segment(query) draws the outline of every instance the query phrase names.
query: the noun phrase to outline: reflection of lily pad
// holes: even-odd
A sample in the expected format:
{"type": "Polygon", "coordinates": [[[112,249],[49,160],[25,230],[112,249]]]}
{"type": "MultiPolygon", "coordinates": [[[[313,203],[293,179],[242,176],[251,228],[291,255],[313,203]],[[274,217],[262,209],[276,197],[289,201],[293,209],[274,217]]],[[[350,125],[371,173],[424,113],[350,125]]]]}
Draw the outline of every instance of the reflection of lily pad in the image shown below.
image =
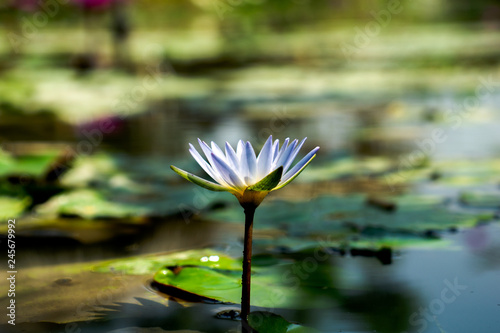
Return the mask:
{"type": "Polygon", "coordinates": [[[257,311],[249,314],[248,321],[251,327],[256,330],[260,333],[287,333],[285,332],[294,333],[315,333],[320,332],[314,329],[294,324],[289,322],[281,316],[268,312],[261,311],[257,311]]]}

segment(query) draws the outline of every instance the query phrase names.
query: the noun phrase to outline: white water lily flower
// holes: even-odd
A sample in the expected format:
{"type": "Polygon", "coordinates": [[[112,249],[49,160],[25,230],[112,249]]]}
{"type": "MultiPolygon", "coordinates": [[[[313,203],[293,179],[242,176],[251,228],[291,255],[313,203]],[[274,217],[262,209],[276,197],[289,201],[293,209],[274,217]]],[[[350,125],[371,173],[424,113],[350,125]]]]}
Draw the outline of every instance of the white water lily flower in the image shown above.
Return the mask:
{"type": "Polygon", "coordinates": [[[251,204],[258,206],[264,197],[271,191],[282,188],[292,181],[310,162],[316,155],[319,147],[315,148],[292,167],[293,162],[306,139],[305,137],[299,144],[297,139],[290,141],[288,137],[280,148],[279,140],[273,141],[272,136],[270,136],[257,157],[250,142],[239,141],[235,151],[227,141],[223,150],[213,142],[209,145],[198,138],[199,144],[207,160],[201,156],[194,146],[190,144],[190,153],[203,169],[216,183],[204,179],[171,165],[171,168],[184,178],[202,187],[215,191],[227,191],[235,195],[242,205],[251,204]]]}

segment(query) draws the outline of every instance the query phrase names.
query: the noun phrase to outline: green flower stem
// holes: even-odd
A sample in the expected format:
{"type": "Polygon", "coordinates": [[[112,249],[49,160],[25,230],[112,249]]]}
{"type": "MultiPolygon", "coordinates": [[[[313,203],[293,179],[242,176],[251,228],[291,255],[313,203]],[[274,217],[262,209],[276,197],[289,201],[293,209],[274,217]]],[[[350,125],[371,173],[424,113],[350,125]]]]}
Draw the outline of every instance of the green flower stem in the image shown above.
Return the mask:
{"type": "Polygon", "coordinates": [[[250,311],[250,300],[251,278],[251,267],[252,245],[253,222],[256,206],[251,205],[247,205],[244,210],[245,216],[245,232],[244,241],[243,262],[242,285],[241,313],[242,327],[242,333],[250,333],[252,331],[248,324],[248,315],[250,311]]]}

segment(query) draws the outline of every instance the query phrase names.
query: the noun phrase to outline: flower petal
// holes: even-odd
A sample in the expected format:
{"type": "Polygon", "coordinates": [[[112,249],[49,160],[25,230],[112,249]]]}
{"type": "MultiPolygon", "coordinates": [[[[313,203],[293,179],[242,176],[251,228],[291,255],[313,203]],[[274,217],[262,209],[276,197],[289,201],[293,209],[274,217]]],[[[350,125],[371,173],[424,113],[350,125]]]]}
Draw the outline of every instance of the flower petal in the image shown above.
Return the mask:
{"type": "Polygon", "coordinates": [[[276,139],[273,145],[273,152],[272,156],[273,164],[279,152],[279,141],[280,140],[276,139]]]}
{"type": "Polygon", "coordinates": [[[253,185],[256,179],[256,158],[255,153],[251,144],[247,141],[244,147],[244,153],[242,157],[241,165],[239,165],[245,169],[242,169],[242,176],[244,176],[244,180],[247,185],[253,185]]]}
{"type": "Polygon", "coordinates": [[[217,181],[214,171],[210,165],[205,161],[192,144],[188,144],[190,145],[189,153],[190,152],[193,157],[203,169],[210,177],[216,181],[217,181]]]}
{"type": "Polygon", "coordinates": [[[229,165],[223,160],[216,155],[212,153],[212,157],[215,165],[214,166],[218,170],[220,174],[229,185],[238,191],[247,187],[246,185],[229,165]]]}
{"type": "Polygon", "coordinates": [[[272,134],[267,140],[260,152],[257,158],[257,169],[256,178],[261,179],[267,175],[271,170],[273,147],[272,134]]]}
{"type": "Polygon", "coordinates": [[[243,141],[241,140],[239,140],[237,146],[236,150],[237,156],[241,157],[243,153],[244,145],[243,141]]]}
{"type": "Polygon", "coordinates": [[[281,148],[280,148],[278,153],[274,159],[273,163],[273,167],[277,167],[278,165],[277,163],[278,161],[281,157],[283,153],[286,149],[288,146],[289,140],[291,139],[287,138],[286,138],[281,148]]]}
{"type": "Polygon", "coordinates": [[[216,167],[215,169],[214,162],[212,156],[212,151],[211,149],[205,142],[198,139],[199,144],[208,160],[212,168],[214,176],[213,179],[223,186],[231,186],[231,184],[227,183],[224,179],[220,173],[216,167]]]}
{"type": "Polygon", "coordinates": [[[285,186],[298,176],[305,168],[311,161],[316,155],[316,153],[319,149],[319,147],[316,147],[310,152],[301,160],[289,171],[283,176],[281,181],[276,188],[272,189],[274,190],[279,189],[285,186]]]}
{"type": "Polygon", "coordinates": [[[226,157],[223,152],[216,143],[212,141],[211,144],[212,152],[220,158],[224,160],[226,160],[226,157]]]}
{"type": "Polygon", "coordinates": [[[284,172],[285,174],[293,162],[298,153],[305,141],[306,141],[307,137],[306,137],[295,147],[293,151],[288,158],[284,165],[284,172]]]}
{"type": "Polygon", "coordinates": [[[212,151],[210,147],[203,141],[198,138],[198,142],[201,148],[210,164],[212,164],[211,157],[212,151]]]}
{"type": "Polygon", "coordinates": [[[229,189],[225,187],[215,183],[209,181],[183,170],[171,165],[170,168],[182,177],[191,182],[204,188],[214,191],[228,191],[229,189]]]}
{"type": "Polygon", "coordinates": [[[226,159],[229,163],[232,168],[234,168],[235,172],[237,169],[239,172],[239,160],[236,154],[236,153],[230,144],[226,142],[225,145],[225,149],[226,159]]]}
{"type": "Polygon", "coordinates": [[[276,164],[276,166],[283,166],[287,163],[297,144],[298,140],[294,139],[292,142],[281,155],[276,164]]]}
{"type": "Polygon", "coordinates": [[[244,148],[244,144],[242,140],[239,140],[236,149],[236,154],[238,158],[239,166],[239,172],[242,177],[244,176],[243,169],[243,162],[244,148]]]}

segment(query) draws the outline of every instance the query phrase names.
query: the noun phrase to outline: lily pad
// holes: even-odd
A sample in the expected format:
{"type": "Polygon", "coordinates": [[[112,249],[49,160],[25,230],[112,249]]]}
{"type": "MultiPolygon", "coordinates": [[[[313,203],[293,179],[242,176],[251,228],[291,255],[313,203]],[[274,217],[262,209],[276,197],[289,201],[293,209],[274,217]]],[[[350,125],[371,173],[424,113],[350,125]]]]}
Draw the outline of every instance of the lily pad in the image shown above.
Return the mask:
{"type": "Polygon", "coordinates": [[[254,240],[254,251],[281,253],[293,253],[307,251],[319,248],[323,248],[328,250],[345,251],[352,249],[366,249],[377,250],[383,248],[399,249],[402,248],[420,248],[444,246],[450,243],[448,241],[437,238],[426,238],[416,235],[381,235],[377,237],[372,237],[355,234],[350,235],[346,233],[340,235],[337,239],[330,237],[315,239],[284,237],[257,239],[254,240]]]}
{"type": "Polygon", "coordinates": [[[241,270],[241,262],[230,257],[226,254],[222,252],[210,249],[198,249],[160,255],[142,256],[113,260],[101,263],[93,267],[94,271],[103,273],[112,272],[118,272],[129,275],[146,275],[153,274],[163,267],[170,266],[196,266],[214,268],[225,270],[241,270]]]}
{"type": "MultiPolygon", "coordinates": [[[[154,281],[160,285],[159,289],[165,288],[172,294],[172,286],[178,292],[174,294],[189,298],[197,295],[201,300],[228,303],[239,304],[241,300],[241,270],[224,270],[207,267],[199,267],[180,266],[173,268],[163,268],[155,274],[154,281]]],[[[254,268],[252,276],[251,305],[274,308],[303,308],[314,305],[307,301],[301,291],[291,287],[289,281],[284,277],[287,271],[292,271],[292,263],[284,266],[276,265],[258,269],[254,268]]],[[[318,304],[321,302],[313,302],[318,304]]]]}
{"type": "Polygon", "coordinates": [[[7,222],[7,219],[13,219],[21,215],[29,205],[31,201],[28,197],[22,198],[9,197],[5,196],[0,196],[0,224],[3,224],[7,222]]]}
{"type": "Polygon", "coordinates": [[[54,151],[41,154],[35,154],[13,157],[3,152],[0,161],[0,176],[16,175],[31,176],[36,178],[43,175],[58,155],[59,152],[54,151]]]}
{"type": "MultiPolygon", "coordinates": [[[[154,274],[154,287],[158,290],[181,299],[190,300],[232,303],[239,303],[241,299],[241,259],[230,257],[222,252],[210,249],[200,249],[160,255],[151,255],[120,259],[97,263],[92,268],[93,272],[150,276],[154,274]]],[[[336,296],[334,289],[341,287],[331,281],[332,268],[325,260],[330,256],[326,255],[319,264],[314,274],[304,280],[300,273],[302,262],[296,264],[292,258],[286,260],[277,258],[271,261],[264,258],[254,257],[254,264],[252,268],[252,304],[263,307],[280,308],[304,308],[308,306],[321,306],[326,303],[307,296],[320,290],[323,295],[336,296]]]]}
{"type": "MultiPolygon", "coordinates": [[[[90,189],[78,189],[60,194],[53,197],[47,202],[36,207],[36,212],[41,215],[64,216],[76,216],[87,219],[108,218],[120,219],[133,217],[140,218],[140,217],[181,215],[186,218],[205,209],[214,203],[220,201],[221,196],[200,194],[201,189],[175,186],[160,188],[149,188],[145,185],[134,184],[131,191],[122,191],[118,188],[90,189]]],[[[121,181],[128,182],[126,178],[121,181]]]]}
{"type": "Polygon", "coordinates": [[[150,211],[144,207],[110,201],[101,193],[91,190],[83,189],[61,194],[55,196],[45,203],[37,207],[36,212],[42,215],[47,214],[56,214],[60,216],[77,216],[88,219],[108,217],[115,218],[122,218],[136,216],[144,216],[150,211]]]}
{"type": "Polygon", "coordinates": [[[332,180],[336,179],[378,175],[382,173],[391,171],[394,167],[393,162],[389,159],[377,157],[372,157],[370,158],[359,159],[351,158],[344,158],[328,163],[324,163],[317,166],[312,165],[308,168],[307,172],[302,175],[295,181],[304,182],[314,182],[332,180]]]}
{"type": "MultiPolygon", "coordinates": [[[[388,211],[368,204],[365,196],[358,195],[345,197],[331,196],[323,196],[304,202],[278,200],[265,202],[257,211],[254,229],[277,229],[284,230],[288,236],[297,237],[303,237],[347,234],[352,237],[352,231],[359,233],[377,229],[384,231],[377,234],[364,233],[364,236],[369,236],[373,239],[378,237],[418,235],[426,238],[428,231],[445,230],[454,227],[474,225],[479,220],[488,216],[469,213],[455,212],[448,209],[440,197],[432,196],[409,195],[390,199],[394,205],[393,211],[388,211]]],[[[243,219],[241,208],[234,205],[224,209],[207,213],[206,217],[212,220],[241,223],[243,219]]]]}

